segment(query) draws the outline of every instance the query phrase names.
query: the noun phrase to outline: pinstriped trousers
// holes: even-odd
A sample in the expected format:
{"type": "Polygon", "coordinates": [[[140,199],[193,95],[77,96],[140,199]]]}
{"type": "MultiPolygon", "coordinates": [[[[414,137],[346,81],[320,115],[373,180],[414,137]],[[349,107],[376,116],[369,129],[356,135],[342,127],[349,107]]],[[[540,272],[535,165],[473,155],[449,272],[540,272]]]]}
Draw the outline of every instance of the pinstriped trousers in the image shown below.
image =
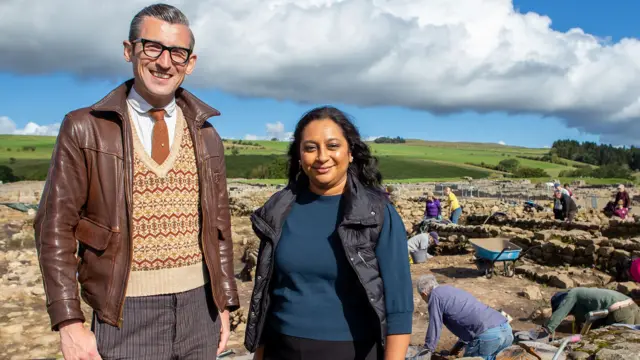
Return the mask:
{"type": "Polygon", "coordinates": [[[123,315],[123,326],[119,329],[103,322],[94,314],[92,324],[92,330],[96,336],[98,351],[104,360],[111,359],[162,360],[185,359],[194,360],[215,359],[220,335],[220,321],[217,308],[213,302],[209,284],[183,293],[137,297],[126,297],[123,315]]]}

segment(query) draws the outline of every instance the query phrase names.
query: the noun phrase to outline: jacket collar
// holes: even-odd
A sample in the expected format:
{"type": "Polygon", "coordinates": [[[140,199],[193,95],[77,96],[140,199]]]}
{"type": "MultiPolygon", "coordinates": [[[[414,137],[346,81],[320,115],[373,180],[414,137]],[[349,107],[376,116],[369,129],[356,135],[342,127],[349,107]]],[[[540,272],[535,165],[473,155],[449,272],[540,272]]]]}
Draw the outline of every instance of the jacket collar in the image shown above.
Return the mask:
{"type": "Polygon", "coordinates": [[[376,225],[377,223],[376,211],[373,200],[377,197],[379,197],[381,201],[384,198],[381,192],[376,194],[374,190],[368,188],[361,183],[355,175],[350,172],[347,179],[347,183],[344,195],[344,217],[341,224],[347,225],[351,224],[372,225],[376,225]]]}
{"type": "MultiPolygon", "coordinates": [[[[196,128],[200,128],[209,117],[221,115],[219,111],[211,107],[180,86],[176,91],[175,97],[177,105],[182,109],[185,119],[193,124],[196,128]]],[[[129,79],[113,90],[103,98],[90,107],[95,111],[112,112],[118,113],[121,119],[126,119],[127,107],[126,102],[129,92],[133,85],[135,79],[129,79]]]]}
{"type": "MultiPolygon", "coordinates": [[[[377,193],[373,190],[369,189],[360,182],[355,175],[349,173],[344,194],[343,207],[343,216],[339,226],[358,225],[372,226],[378,224],[379,217],[377,216],[375,203],[377,198],[380,201],[384,201],[384,197],[381,193],[377,193]]],[[[270,232],[270,237],[276,237],[275,241],[277,241],[282,227],[289,211],[296,199],[296,196],[299,191],[294,184],[288,186],[272,196],[265,204],[254,212],[252,219],[259,228],[267,224],[267,229],[260,229],[264,232],[270,232]]]]}

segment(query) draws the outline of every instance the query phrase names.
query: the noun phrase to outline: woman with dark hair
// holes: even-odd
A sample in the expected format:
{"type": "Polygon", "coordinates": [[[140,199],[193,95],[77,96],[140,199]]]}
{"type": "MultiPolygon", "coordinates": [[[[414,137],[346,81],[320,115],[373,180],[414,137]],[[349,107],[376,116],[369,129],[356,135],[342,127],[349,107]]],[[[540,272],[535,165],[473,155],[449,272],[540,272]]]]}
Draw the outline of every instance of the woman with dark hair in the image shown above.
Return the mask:
{"type": "Polygon", "coordinates": [[[382,178],[375,159],[353,124],[344,113],[334,107],[319,107],[305,114],[297,124],[289,151],[289,177],[287,187],[275,194],[251,216],[254,231],[261,240],[245,340],[246,349],[255,353],[254,359],[321,359],[325,360],[382,359],[405,359],[412,327],[413,295],[409,265],[406,232],[401,218],[389,202],[381,185],[382,178]]]}

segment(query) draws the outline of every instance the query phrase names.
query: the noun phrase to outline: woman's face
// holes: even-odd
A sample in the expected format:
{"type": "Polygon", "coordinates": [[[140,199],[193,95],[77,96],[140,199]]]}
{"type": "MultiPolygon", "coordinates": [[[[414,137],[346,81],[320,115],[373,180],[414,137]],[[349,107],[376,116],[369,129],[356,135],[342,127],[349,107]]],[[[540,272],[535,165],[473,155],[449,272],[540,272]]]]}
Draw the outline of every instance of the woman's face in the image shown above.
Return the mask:
{"type": "Polygon", "coordinates": [[[310,190],[316,194],[325,195],[335,195],[343,192],[347,178],[347,171],[352,158],[348,143],[339,125],[330,119],[311,121],[303,130],[300,143],[300,162],[302,169],[310,180],[310,190]]]}

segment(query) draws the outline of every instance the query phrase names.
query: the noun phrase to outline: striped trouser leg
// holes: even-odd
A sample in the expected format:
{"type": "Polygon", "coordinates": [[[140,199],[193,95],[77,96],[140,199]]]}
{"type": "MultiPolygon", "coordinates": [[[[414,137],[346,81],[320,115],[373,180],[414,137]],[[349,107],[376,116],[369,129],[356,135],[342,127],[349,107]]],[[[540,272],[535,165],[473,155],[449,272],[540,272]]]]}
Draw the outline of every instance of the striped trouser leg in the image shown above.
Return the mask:
{"type": "Polygon", "coordinates": [[[167,360],[171,359],[175,334],[175,298],[171,295],[159,295],[155,296],[133,297],[126,298],[123,313],[123,323],[121,328],[104,323],[94,314],[92,328],[95,334],[99,353],[104,360],[111,359],[167,360]]]}
{"type": "Polygon", "coordinates": [[[176,295],[177,300],[176,304],[176,336],[174,342],[174,354],[177,359],[200,360],[211,359],[215,360],[220,336],[220,318],[216,307],[212,298],[210,285],[208,284],[202,287],[176,295]]]}
{"type": "Polygon", "coordinates": [[[210,285],[206,285],[183,293],[137,297],[127,297],[125,301],[122,326],[120,329],[100,321],[94,314],[92,328],[95,333],[99,352],[104,360],[114,359],[157,360],[188,359],[188,360],[215,359],[220,335],[220,320],[217,309],[212,299],[210,285]]]}

